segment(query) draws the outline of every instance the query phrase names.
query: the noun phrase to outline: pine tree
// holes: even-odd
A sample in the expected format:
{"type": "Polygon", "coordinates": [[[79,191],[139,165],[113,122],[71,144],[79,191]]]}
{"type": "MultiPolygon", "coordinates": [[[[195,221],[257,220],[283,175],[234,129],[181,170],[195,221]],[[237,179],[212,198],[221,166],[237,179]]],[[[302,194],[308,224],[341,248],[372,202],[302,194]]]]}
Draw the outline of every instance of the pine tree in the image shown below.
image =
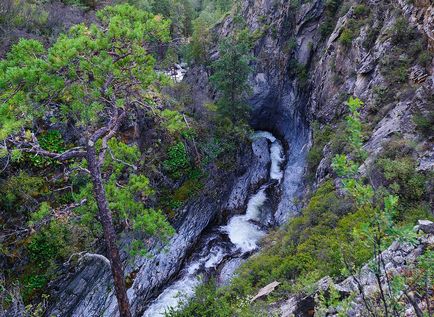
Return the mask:
{"type": "Polygon", "coordinates": [[[249,47],[246,40],[238,40],[234,37],[222,41],[219,51],[219,59],[212,64],[214,73],[211,77],[212,82],[219,92],[220,96],[217,102],[219,112],[224,116],[230,118],[233,122],[237,122],[246,120],[248,116],[248,112],[247,95],[250,89],[248,82],[248,77],[251,71],[249,64],[252,58],[249,54],[249,47]]]}
{"type": "MultiPolygon", "coordinates": [[[[150,53],[159,43],[169,41],[169,21],[137,9],[129,5],[112,6],[97,12],[98,24],[89,26],[79,25],[72,27],[68,33],[59,37],[55,44],[47,50],[40,42],[33,40],[22,40],[13,47],[5,60],[0,61],[0,140],[4,145],[6,151],[21,151],[53,159],[68,165],[78,167],[90,175],[94,197],[92,204],[97,206],[99,220],[102,226],[110,262],[121,317],[131,316],[126,290],[123,268],[116,242],[116,235],[106,192],[117,194],[111,191],[101,173],[111,141],[118,133],[121,125],[127,118],[134,119],[142,109],[148,110],[152,107],[147,101],[147,94],[159,78],[154,70],[155,61],[150,53]],[[53,152],[43,148],[38,139],[38,125],[47,120],[66,127],[81,135],[81,140],[61,153],[53,152]]],[[[143,217],[136,223],[151,232],[166,234],[171,230],[156,213],[149,213],[148,218],[143,217]],[[162,224],[160,228],[155,228],[155,224],[162,224]]],[[[132,190],[144,190],[142,182],[130,178],[132,190]]],[[[131,197],[120,191],[119,196],[131,197]]]]}

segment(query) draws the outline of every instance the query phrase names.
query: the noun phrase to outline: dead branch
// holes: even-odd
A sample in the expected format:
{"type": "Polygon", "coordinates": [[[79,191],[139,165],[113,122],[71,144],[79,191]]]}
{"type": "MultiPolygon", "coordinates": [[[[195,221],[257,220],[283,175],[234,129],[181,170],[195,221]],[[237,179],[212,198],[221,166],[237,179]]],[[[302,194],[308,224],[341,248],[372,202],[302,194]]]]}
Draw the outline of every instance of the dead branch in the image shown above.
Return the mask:
{"type": "Polygon", "coordinates": [[[82,263],[83,260],[97,259],[97,260],[101,261],[105,264],[110,267],[110,262],[107,257],[104,256],[100,254],[91,253],[86,251],[80,251],[82,252],[73,253],[69,258],[64,264],[66,266],[70,265],[70,263],[73,257],[77,256],[78,258],[78,263],[82,263]]]}

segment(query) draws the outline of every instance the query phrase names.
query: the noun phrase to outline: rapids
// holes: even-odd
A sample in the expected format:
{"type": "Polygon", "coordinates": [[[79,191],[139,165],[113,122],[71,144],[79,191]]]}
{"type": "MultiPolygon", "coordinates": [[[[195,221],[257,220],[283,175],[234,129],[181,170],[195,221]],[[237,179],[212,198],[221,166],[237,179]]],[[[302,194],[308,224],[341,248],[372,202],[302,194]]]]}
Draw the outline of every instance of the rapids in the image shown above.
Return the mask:
{"type": "MultiPolygon", "coordinates": [[[[201,238],[197,251],[194,251],[191,257],[179,274],[177,279],[164,289],[156,299],[151,302],[144,313],[143,317],[155,317],[162,316],[169,308],[176,309],[183,299],[187,299],[194,295],[195,288],[201,283],[201,276],[217,271],[218,267],[226,260],[232,261],[241,258],[258,249],[258,242],[266,233],[264,227],[267,225],[261,223],[261,210],[268,198],[266,192],[267,188],[274,182],[280,182],[283,177],[283,173],[281,165],[285,158],[283,148],[279,140],[270,133],[263,131],[257,131],[252,138],[253,140],[263,138],[269,140],[269,148],[271,163],[268,182],[262,186],[249,198],[246,209],[245,214],[232,216],[229,220],[227,224],[214,229],[208,234],[201,238]]],[[[232,265],[232,271],[234,271],[242,261],[237,261],[238,265],[232,265]]]]}

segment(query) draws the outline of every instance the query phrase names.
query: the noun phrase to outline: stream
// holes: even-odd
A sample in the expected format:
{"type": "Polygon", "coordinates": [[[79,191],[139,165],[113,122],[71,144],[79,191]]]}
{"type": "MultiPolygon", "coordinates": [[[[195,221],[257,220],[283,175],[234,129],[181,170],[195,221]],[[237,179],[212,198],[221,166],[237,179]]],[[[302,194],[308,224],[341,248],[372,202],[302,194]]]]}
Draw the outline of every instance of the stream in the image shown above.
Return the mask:
{"type": "Polygon", "coordinates": [[[259,188],[254,194],[249,197],[246,209],[244,214],[232,216],[226,224],[212,228],[210,232],[201,237],[193,253],[184,264],[176,280],[164,289],[157,298],[151,301],[142,317],[161,317],[169,308],[176,309],[182,300],[192,297],[197,286],[201,284],[201,276],[209,276],[221,269],[222,273],[225,272],[226,279],[230,278],[246,256],[258,249],[258,242],[266,233],[267,224],[261,215],[262,209],[268,198],[266,192],[268,187],[276,182],[280,184],[284,174],[281,165],[285,159],[282,144],[270,132],[258,131],[253,135],[252,140],[264,138],[269,141],[269,151],[271,163],[268,181],[259,188]]]}

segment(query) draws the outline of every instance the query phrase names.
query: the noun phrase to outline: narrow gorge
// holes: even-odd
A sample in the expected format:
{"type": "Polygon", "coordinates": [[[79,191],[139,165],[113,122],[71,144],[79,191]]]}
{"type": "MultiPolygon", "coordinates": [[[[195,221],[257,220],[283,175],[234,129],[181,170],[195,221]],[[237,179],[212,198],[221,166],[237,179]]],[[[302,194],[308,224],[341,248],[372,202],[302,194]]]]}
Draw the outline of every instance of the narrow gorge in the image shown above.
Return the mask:
{"type": "Polygon", "coordinates": [[[11,24],[0,19],[0,31],[12,29],[3,44],[18,42],[0,62],[0,117],[0,224],[4,230],[1,236],[0,317],[58,317],[129,316],[119,311],[121,288],[125,288],[131,317],[361,316],[429,316],[433,315],[434,180],[434,1],[428,0],[263,0],[213,1],[109,1],[105,3],[81,1],[29,4],[26,15],[45,16],[39,10],[47,13],[46,32],[34,16],[31,25],[17,26],[25,14],[11,4],[3,10],[18,17],[11,24]],[[99,202],[88,152],[93,149],[95,158],[115,242],[109,243],[99,202]],[[118,248],[125,280],[114,281],[114,250],[118,248]],[[78,24],[65,36],[60,30],[78,24]],[[65,21],[56,16],[64,11],[65,21]]]}

